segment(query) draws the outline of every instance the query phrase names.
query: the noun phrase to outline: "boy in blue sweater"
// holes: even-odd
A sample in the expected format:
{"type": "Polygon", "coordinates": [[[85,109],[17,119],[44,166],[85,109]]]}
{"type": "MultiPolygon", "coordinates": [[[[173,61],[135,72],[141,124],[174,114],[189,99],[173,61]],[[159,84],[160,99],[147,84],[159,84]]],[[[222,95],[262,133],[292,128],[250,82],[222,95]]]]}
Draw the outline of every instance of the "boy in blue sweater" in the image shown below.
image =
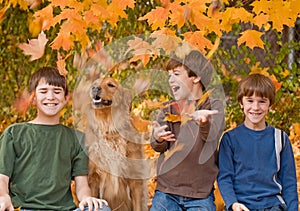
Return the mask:
{"type": "Polygon", "coordinates": [[[266,116],[275,99],[276,90],[271,80],[266,76],[259,74],[252,74],[240,81],[238,88],[238,101],[243,111],[245,118],[244,123],[224,134],[221,141],[219,155],[219,169],[218,182],[219,188],[226,205],[226,210],[241,211],[298,211],[298,205],[297,184],[294,157],[291,144],[286,133],[282,132],[277,133],[278,129],[268,125],[266,122],[266,116]]]}

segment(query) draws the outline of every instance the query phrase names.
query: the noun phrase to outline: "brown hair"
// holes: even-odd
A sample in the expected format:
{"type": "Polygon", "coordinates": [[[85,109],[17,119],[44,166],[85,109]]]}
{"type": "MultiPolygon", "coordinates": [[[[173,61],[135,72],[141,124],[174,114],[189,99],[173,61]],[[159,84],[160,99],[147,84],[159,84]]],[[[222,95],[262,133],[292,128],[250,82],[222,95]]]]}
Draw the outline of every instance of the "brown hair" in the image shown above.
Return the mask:
{"type": "Polygon", "coordinates": [[[271,79],[268,77],[264,75],[260,74],[251,74],[246,77],[239,82],[238,89],[238,102],[242,104],[242,98],[245,96],[251,96],[254,94],[260,97],[267,98],[268,98],[272,106],[275,101],[276,93],[276,89],[271,79]]]}
{"type": "Polygon", "coordinates": [[[31,95],[34,90],[35,90],[39,83],[42,78],[45,79],[46,83],[50,84],[49,85],[61,87],[63,88],[65,92],[65,96],[69,95],[68,94],[68,89],[66,79],[63,75],[60,74],[58,69],[54,67],[42,67],[34,73],[31,77],[29,81],[29,92],[31,95]]]}
{"type": "Polygon", "coordinates": [[[210,84],[211,79],[214,68],[210,62],[200,51],[196,50],[192,50],[188,55],[186,55],[184,59],[181,59],[176,56],[172,56],[170,60],[168,62],[166,66],[166,71],[171,70],[177,67],[182,66],[186,69],[187,72],[189,77],[196,76],[197,76],[201,77],[200,82],[202,86],[203,90],[210,84]]]}

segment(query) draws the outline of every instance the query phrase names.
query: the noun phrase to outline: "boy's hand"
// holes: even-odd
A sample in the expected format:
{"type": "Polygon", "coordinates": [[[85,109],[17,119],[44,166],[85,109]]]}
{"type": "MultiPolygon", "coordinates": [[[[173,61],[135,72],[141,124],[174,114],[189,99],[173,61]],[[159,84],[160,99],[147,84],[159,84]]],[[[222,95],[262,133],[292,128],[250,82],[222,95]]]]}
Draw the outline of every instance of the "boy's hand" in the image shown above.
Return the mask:
{"type": "Polygon", "coordinates": [[[171,131],[167,131],[168,126],[166,125],[161,126],[157,121],[153,121],[153,136],[156,140],[157,142],[161,142],[165,140],[168,141],[176,141],[175,136],[171,131]]]}
{"type": "Polygon", "coordinates": [[[232,209],[234,211],[250,211],[245,205],[237,202],[235,202],[234,204],[233,202],[232,209]]]}
{"type": "Polygon", "coordinates": [[[79,204],[79,209],[83,211],[85,206],[88,206],[89,207],[89,211],[101,209],[103,208],[103,204],[106,204],[104,205],[108,206],[108,202],[102,199],[100,199],[92,197],[87,197],[83,199],[79,204]]]}
{"type": "Polygon", "coordinates": [[[218,110],[196,110],[196,111],[190,114],[187,113],[185,114],[195,120],[200,122],[200,124],[203,123],[208,122],[208,121],[210,117],[211,116],[218,113],[218,110]]]}
{"type": "Polygon", "coordinates": [[[14,207],[13,206],[9,195],[3,195],[5,196],[0,196],[0,211],[14,211],[14,207]]]}

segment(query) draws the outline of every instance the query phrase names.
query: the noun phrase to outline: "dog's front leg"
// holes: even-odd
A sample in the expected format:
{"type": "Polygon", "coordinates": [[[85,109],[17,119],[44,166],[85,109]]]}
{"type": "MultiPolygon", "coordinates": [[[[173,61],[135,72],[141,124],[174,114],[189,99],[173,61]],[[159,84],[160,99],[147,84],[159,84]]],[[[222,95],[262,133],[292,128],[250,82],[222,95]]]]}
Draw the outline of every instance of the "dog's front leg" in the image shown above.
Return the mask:
{"type": "Polygon", "coordinates": [[[129,183],[130,189],[130,193],[132,202],[133,210],[136,211],[146,211],[148,210],[147,203],[147,188],[145,180],[139,179],[130,179],[129,183]]]}

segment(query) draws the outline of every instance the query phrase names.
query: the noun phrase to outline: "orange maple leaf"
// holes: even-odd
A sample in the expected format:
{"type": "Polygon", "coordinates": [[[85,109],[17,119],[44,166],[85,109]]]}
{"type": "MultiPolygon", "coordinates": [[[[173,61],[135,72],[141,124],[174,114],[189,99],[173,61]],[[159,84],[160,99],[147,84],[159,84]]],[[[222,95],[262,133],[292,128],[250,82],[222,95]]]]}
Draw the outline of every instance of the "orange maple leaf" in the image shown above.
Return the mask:
{"type": "Polygon", "coordinates": [[[53,7],[50,5],[49,5],[44,8],[34,13],[34,18],[33,22],[39,25],[42,24],[42,30],[46,30],[50,29],[50,28],[55,22],[53,21],[59,21],[53,18],[53,7]]]}
{"type": "Polygon", "coordinates": [[[32,61],[40,58],[44,55],[45,45],[47,44],[48,40],[46,37],[46,36],[42,30],[37,39],[32,39],[28,41],[28,45],[27,43],[22,43],[18,45],[19,48],[23,50],[23,52],[25,55],[29,55],[31,56],[29,60],[30,61],[32,61]]]}
{"type": "Polygon", "coordinates": [[[152,48],[149,43],[145,41],[142,38],[136,37],[135,36],[134,40],[129,40],[127,43],[129,47],[125,54],[129,53],[128,52],[132,51],[133,56],[130,60],[130,62],[141,60],[145,66],[149,62],[150,58],[151,53],[152,55],[152,48]]]}
{"type": "Polygon", "coordinates": [[[57,67],[59,71],[60,75],[65,76],[66,76],[68,72],[65,67],[66,65],[65,59],[69,56],[67,56],[67,57],[63,59],[59,52],[58,51],[57,57],[58,61],[57,59],[57,67]]]}
{"type": "Polygon", "coordinates": [[[264,44],[261,38],[261,37],[263,34],[264,33],[254,30],[247,30],[241,33],[242,34],[240,38],[238,38],[238,45],[245,43],[245,45],[252,49],[255,47],[259,47],[263,49],[264,49],[264,44]]]}
{"type": "Polygon", "coordinates": [[[168,160],[175,152],[180,151],[184,148],[184,144],[182,143],[178,144],[178,142],[175,142],[174,146],[175,147],[171,149],[166,151],[164,154],[165,154],[164,161],[168,160]]]}
{"type": "Polygon", "coordinates": [[[165,117],[164,120],[164,121],[173,122],[180,122],[181,120],[181,116],[180,115],[172,114],[168,112],[167,112],[165,117]]]}
{"type": "Polygon", "coordinates": [[[173,51],[177,48],[180,41],[182,41],[178,37],[174,35],[172,36],[165,34],[161,34],[160,32],[156,31],[150,35],[150,38],[155,38],[151,45],[155,50],[155,53],[156,51],[158,55],[161,49],[165,50],[166,54],[168,54],[172,51],[173,51]]]}
{"type": "Polygon", "coordinates": [[[144,16],[139,18],[138,20],[147,20],[148,24],[150,25],[153,30],[160,28],[162,29],[165,25],[166,21],[168,18],[168,9],[162,7],[158,7],[154,9],[153,9],[148,13],[144,16]]]}
{"type": "Polygon", "coordinates": [[[282,31],[283,29],[283,25],[292,26],[294,26],[297,15],[300,12],[292,12],[293,7],[291,7],[291,2],[289,1],[274,1],[263,0],[259,1],[255,1],[250,5],[253,6],[253,10],[256,14],[260,14],[262,12],[269,16],[268,21],[272,22],[272,27],[278,31],[282,31]]]}
{"type": "Polygon", "coordinates": [[[34,96],[34,91],[30,96],[27,90],[23,90],[16,99],[13,106],[16,111],[21,113],[23,117],[24,118],[25,118],[26,112],[28,109],[32,101],[34,96]]]}
{"type": "Polygon", "coordinates": [[[195,31],[197,32],[188,32],[183,34],[184,37],[187,42],[191,45],[199,49],[202,53],[206,54],[206,49],[212,49],[213,47],[213,46],[212,42],[203,35],[203,32],[199,31],[195,31]]]}
{"type": "Polygon", "coordinates": [[[269,15],[264,14],[261,14],[257,15],[257,16],[253,18],[253,23],[259,27],[260,28],[268,23],[269,17],[269,15]]]}
{"type": "Polygon", "coordinates": [[[275,87],[276,91],[277,91],[281,88],[282,84],[282,83],[278,81],[276,77],[273,75],[269,76],[271,79],[275,87]]]}
{"type": "Polygon", "coordinates": [[[126,8],[126,7],[133,8],[134,8],[135,4],[134,6],[135,0],[121,0],[123,1],[118,0],[114,0],[112,1],[117,3],[115,4],[118,4],[120,9],[123,10],[127,9],[126,8]]]}
{"type": "Polygon", "coordinates": [[[169,8],[171,13],[169,14],[170,20],[170,25],[175,26],[176,24],[178,28],[181,28],[186,22],[190,17],[190,12],[191,14],[190,8],[186,6],[182,6],[178,3],[180,2],[174,2],[170,4],[169,8]]]}
{"type": "Polygon", "coordinates": [[[74,43],[72,39],[71,38],[70,32],[60,31],[57,36],[53,41],[51,44],[52,49],[57,50],[61,48],[61,47],[65,50],[67,51],[71,49],[73,47],[74,43]]]}

